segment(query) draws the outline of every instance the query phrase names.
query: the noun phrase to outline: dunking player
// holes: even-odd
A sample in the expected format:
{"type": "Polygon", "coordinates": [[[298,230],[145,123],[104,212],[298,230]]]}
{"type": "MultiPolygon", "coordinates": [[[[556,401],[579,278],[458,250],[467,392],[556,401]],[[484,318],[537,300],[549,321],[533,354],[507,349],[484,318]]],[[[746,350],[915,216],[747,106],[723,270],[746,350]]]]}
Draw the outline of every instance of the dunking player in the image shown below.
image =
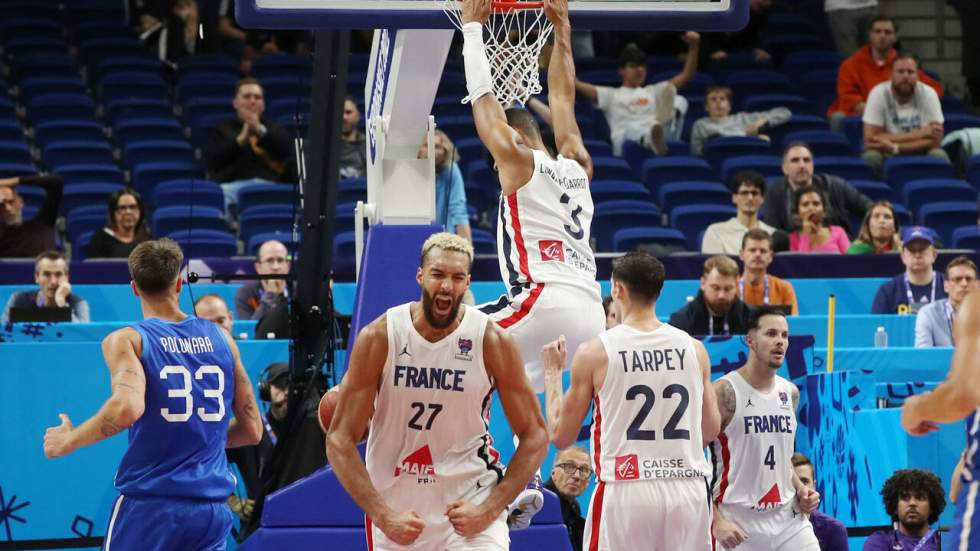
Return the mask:
{"type": "Polygon", "coordinates": [[[966,298],[957,312],[954,327],[954,341],[955,349],[948,379],[930,392],[908,398],[903,405],[901,422],[904,429],[914,435],[923,435],[939,429],[937,423],[952,423],[966,418],[967,442],[962,459],[963,466],[959,473],[961,485],[955,500],[956,512],[950,540],[957,551],[980,549],[980,515],[978,503],[980,497],[980,417],[980,339],[980,291],[972,291],[966,298]]]}
{"type": "Polygon", "coordinates": [[[482,312],[460,304],[470,282],[472,245],[456,235],[441,233],[431,236],[423,246],[417,279],[422,287],[422,299],[393,308],[359,332],[327,437],[328,456],[339,480],[367,515],[368,549],[463,550],[503,550],[510,546],[505,509],[541,465],[548,441],[539,405],[523,371],[521,357],[512,339],[500,331],[482,312]],[[510,424],[520,443],[505,473],[490,445],[487,420],[491,394],[496,388],[510,424]],[[365,468],[355,447],[370,422],[365,468]]]}
{"type": "Polygon", "coordinates": [[[718,408],[710,381],[710,361],[703,345],[684,332],[657,320],[654,308],[664,282],[664,266],[648,252],[631,252],[613,262],[612,295],[623,315],[622,323],[581,345],[572,360],[571,387],[563,398],[561,371],[565,362],[565,344],[562,338],[546,346],[541,353],[547,384],[547,416],[553,442],[561,449],[573,443],[590,404],[595,400],[592,438],[597,486],[588,511],[583,549],[615,551],[640,547],[660,551],[708,551],[711,547],[710,534],[711,512],[707,481],[710,468],[703,447],[718,434],[720,423],[718,408]]]}
{"type": "Polygon", "coordinates": [[[788,326],[784,314],[772,307],[762,304],[750,316],[746,339],[750,351],[746,365],[714,382],[721,415],[722,431],[710,449],[715,471],[713,482],[715,509],[712,531],[715,542],[724,548],[742,551],[819,551],[820,547],[807,516],[819,503],[819,493],[800,482],[791,461],[797,424],[795,409],[800,395],[796,386],[776,374],[784,359],[788,345],[788,326]]]}
{"type": "MultiPolygon", "coordinates": [[[[594,208],[589,188],[593,167],[574,116],[575,78],[567,0],[544,0],[544,13],[554,26],[555,39],[548,71],[549,100],[558,158],[549,156],[534,118],[526,109],[504,109],[492,92],[493,79],[484,49],[483,26],[491,13],[491,0],[464,0],[462,10],[465,74],[477,132],[493,158],[501,187],[497,243],[501,274],[509,294],[480,308],[515,340],[526,363],[525,367],[535,392],[544,392],[544,378],[538,355],[543,345],[565,334],[570,352],[605,329],[605,318],[593,255],[589,243],[594,208]]],[[[516,528],[526,527],[543,502],[539,491],[533,488],[514,504],[517,510],[511,524],[516,528]]]]}
{"type": "Polygon", "coordinates": [[[114,505],[105,538],[104,550],[223,550],[233,520],[226,501],[235,489],[235,481],[228,467],[224,448],[258,444],[263,429],[251,385],[231,336],[215,323],[186,315],[178,307],[182,253],[175,242],[165,239],[143,242],[128,256],[133,291],[140,299],[144,320],[110,334],[101,345],[111,377],[112,395],[92,418],[74,428],[67,415],[61,414],[62,425],[46,430],[43,449],[48,457],[59,457],[129,429],[129,445],[114,480],[120,494],[114,505]]]}

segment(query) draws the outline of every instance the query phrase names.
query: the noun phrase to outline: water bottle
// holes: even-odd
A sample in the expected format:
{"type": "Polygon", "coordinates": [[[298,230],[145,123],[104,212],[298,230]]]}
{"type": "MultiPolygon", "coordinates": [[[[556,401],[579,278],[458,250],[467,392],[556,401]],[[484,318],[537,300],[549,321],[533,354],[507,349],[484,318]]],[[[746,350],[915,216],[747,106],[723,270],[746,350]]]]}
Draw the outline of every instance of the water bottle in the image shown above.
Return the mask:
{"type": "Polygon", "coordinates": [[[886,331],[883,326],[878,326],[875,333],[874,338],[874,348],[888,348],[888,336],[886,331]]]}

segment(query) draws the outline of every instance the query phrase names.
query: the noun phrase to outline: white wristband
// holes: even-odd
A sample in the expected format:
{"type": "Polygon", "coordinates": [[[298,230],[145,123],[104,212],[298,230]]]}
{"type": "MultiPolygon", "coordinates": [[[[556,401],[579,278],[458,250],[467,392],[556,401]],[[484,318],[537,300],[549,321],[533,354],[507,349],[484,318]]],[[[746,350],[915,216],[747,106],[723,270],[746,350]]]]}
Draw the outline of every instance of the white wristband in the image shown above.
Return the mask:
{"type": "Polygon", "coordinates": [[[487,93],[492,93],[492,78],[483,40],[483,26],[478,22],[470,22],[462,25],[462,33],[464,38],[463,49],[465,74],[468,93],[468,97],[464,99],[464,103],[472,103],[487,93]]]}

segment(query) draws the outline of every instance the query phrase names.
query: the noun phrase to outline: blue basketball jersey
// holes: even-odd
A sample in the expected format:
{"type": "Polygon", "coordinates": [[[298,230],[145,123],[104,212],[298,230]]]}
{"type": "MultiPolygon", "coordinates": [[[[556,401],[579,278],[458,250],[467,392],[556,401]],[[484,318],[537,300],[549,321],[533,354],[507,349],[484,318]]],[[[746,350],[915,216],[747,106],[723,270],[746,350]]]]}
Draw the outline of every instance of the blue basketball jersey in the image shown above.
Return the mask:
{"type": "Polygon", "coordinates": [[[129,446],[121,462],[115,478],[115,486],[123,495],[223,500],[233,493],[236,483],[227,463],[225,449],[235,387],[233,354],[219,327],[211,321],[190,317],[181,322],[168,322],[153,318],[132,325],[140,334],[142,341],[141,361],[146,377],[145,410],[142,416],[129,430],[129,446]]]}
{"type": "Polygon", "coordinates": [[[963,473],[962,476],[964,482],[968,482],[980,481],[980,407],[977,407],[966,419],[967,438],[966,445],[966,453],[963,473]]]}

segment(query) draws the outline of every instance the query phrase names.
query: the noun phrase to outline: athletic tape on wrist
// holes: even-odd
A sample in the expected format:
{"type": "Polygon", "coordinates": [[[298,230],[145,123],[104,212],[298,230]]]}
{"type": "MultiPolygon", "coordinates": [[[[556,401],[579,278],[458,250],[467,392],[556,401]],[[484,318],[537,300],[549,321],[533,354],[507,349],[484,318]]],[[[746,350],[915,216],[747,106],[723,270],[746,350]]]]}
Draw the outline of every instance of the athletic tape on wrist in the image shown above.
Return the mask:
{"type": "Polygon", "coordinates": [[[465,74],[468,93],[468,97],[464,99],[464,103],[471,103],[488,93],[492,93],[492,78],[483,40],[483,26],[477,22],[470,22],[463,25],[462,30],[464,40],[463,49],[465,74]]]}

